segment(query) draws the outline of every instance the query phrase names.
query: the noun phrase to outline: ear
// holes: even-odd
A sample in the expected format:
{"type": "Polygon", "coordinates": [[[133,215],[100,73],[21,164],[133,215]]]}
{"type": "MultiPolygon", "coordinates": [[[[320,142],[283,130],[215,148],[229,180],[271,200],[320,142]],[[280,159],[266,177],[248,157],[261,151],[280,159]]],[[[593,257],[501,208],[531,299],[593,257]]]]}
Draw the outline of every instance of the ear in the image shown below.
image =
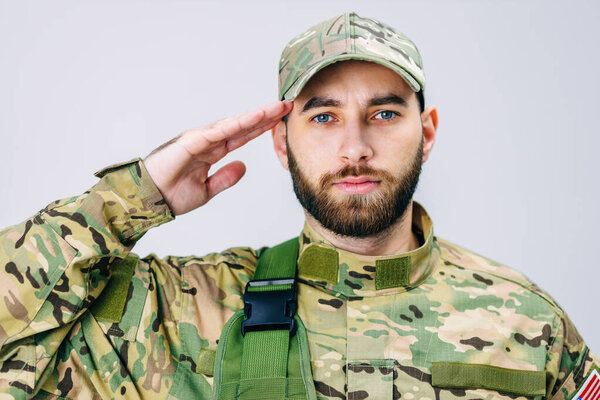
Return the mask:
{"type": "Polygon", "coordinates": [[[421,118],[423,130],[423,154],[422,163],[426,162],[432,149],[435,142],[436,136],[436,132],[438,124],[438,119],[437,110],[435,106],[428,106],[421,114],[421,118]]]}
{"type": "Polygon", "coordinates": [[[276,126],[272,128],[272,134],[274,149],[279,160],[282,166],[287,170],[289,170],[288,163],[288,159],[286,143],[287,129],[286,124],[283,120],[278,122],[276,126]]]}

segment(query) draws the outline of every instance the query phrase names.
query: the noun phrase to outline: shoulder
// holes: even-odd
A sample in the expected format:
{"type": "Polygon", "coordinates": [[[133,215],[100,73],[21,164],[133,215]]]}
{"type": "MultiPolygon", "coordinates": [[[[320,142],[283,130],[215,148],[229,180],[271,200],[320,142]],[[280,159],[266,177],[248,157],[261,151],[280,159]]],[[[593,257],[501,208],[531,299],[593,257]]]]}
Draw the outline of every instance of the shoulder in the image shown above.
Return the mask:
{"type": "MultiPolygon", "coordinates": [[[[521,357],[519,363],[537,363],[536,369],[546,371],[548,389],[547,398],[562,399],[571,398],[600,362],[599,358],[593,353],[588,348],[567,315],[552,297],[522,273],[510,267],[443,239],[436,237],[436,246],[439,250],[439,261],[434,272],[436,285],[444,287],[444,298],[448,298],[452,305],[448,312],[458,314],[467,309],[479,311],[468,315],[479,317],[476,330],[483,331],[488,327],[500,336],[509,335],[500,342],[512,351],[509,357],[521,357]],[[486,315],[496,314],[497,318],[491,317],[492,323],[486,324],[486,315]]],[[[484,331],[485,339],[492,343],[494,335],[484,331]]]]}
{"type": "Polygon", "coordinates": [[[193,255],[187,256],[168,256],[161,259],[152,253],[140,260],[149,264],[155,280],[160,287],[165,296],[170,297],[175,305],[169,304],[167,307],[178,308],[178,315],[174,318],[179,321],[179,329],[187,330],[187,335],[197,335],[201,338],[216,343],[222,328],[234,311],[243,308],[242,294],[246,283],[253,277],[260,251],[247,247],[232,247],[222,251],[209,253],[202,256],[193,255]]]}
{"type": "Polygon", "coordinates": [[[513,298],[517,304],[523,300],[519,295],[527,294],[530,299],[550,308],[556,316],[560,318],[564,317],[564,312],[554,299],[522,273],[500,262],[491,259],[444,239],[436,237],[436,242],[440,250],[441,264],[459,275],[465,280],[464,284],[485,285],[492,291],[507,298],[513,298]],[[492,290],[492,286],[496,286],[497,290],[492,290]]]}

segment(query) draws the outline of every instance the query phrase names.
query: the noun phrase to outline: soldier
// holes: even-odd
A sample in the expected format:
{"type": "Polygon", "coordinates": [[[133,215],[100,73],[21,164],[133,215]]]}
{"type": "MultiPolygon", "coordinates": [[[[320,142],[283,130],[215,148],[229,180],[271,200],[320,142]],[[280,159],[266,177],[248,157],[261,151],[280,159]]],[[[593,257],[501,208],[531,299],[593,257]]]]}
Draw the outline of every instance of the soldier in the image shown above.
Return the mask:
{"type": "Polygon", "coordinates": [[[281,56],[279,75],[279,101],[252,112],[187,131],[145,157],[107,167],[96,174],[101,180],[82,195],[55,201],[30,218],[1,232],[0,273],[3,291],[0,302],[0,398],[133,399],[430,399],[599,398],[598,359],[587,347],[570,320],[553,299],[518,272],[434,236],[432,223],[424,208],[412,200],[421,169],[435,142],[437,112],[434,106],[424,107],[424,77],[420,54],[410,39],[378,21],[348,13],[329,19],[291,40],[281,56]],[[148,230],[204,205],[217,194],[235,184],[246,171],[242,162],[232,162],[209,176],[210,165],[267,130],[272,130],[275,151],[283,167],[290,170],[296,194],[306,213],[306,222],[299,236],[271,249],[234,248],[200,257],[140,257],[131,250],[148,230]]]}

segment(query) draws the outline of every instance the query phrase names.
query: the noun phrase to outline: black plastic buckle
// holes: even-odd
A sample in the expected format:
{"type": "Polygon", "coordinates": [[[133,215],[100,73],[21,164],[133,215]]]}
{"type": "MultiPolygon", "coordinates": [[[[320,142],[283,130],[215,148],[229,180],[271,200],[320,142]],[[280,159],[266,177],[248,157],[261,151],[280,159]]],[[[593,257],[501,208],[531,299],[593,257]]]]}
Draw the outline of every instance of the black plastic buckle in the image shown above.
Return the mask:
{"type": "Polygon", "coordinates": [[[291,278],[285,279],[276,279],[254,280],[247,283],[244,295],[244,313],[246,319],[242,322],[241,329],[242,334],[244,337],[246,332],[255,331],[288,329],[292,337],[296,330],[296,322],[294,318],[297,306],[296,300],[295,279],[291,278]],[[278,285],[285,285],[290,283],[293,288],[285,290],[263,291],[249,291],[249,287],[256,287],[278,285]]]}

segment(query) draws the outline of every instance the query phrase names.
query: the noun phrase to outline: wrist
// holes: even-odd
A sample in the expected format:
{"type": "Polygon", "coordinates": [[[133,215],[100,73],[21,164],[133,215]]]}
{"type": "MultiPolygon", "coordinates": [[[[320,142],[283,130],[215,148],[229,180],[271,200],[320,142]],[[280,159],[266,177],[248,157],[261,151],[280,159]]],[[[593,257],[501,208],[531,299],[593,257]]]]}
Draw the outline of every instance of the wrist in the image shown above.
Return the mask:
{"type": "MultiPolygon", "coordinates": [[[[139,157],[129,161],[111,165],[94,174],[102,179],[90,190],[90,196],[101,198],[103,206],[102,213],[104,217],[110,224],[111,231],[124,243],[139,240],[148,229],[174,219],[175,215],[172,211],[146,169],[144,164],[139,157]]],[[[99,202],[91,202],[95,204],[99,202]]]]}

